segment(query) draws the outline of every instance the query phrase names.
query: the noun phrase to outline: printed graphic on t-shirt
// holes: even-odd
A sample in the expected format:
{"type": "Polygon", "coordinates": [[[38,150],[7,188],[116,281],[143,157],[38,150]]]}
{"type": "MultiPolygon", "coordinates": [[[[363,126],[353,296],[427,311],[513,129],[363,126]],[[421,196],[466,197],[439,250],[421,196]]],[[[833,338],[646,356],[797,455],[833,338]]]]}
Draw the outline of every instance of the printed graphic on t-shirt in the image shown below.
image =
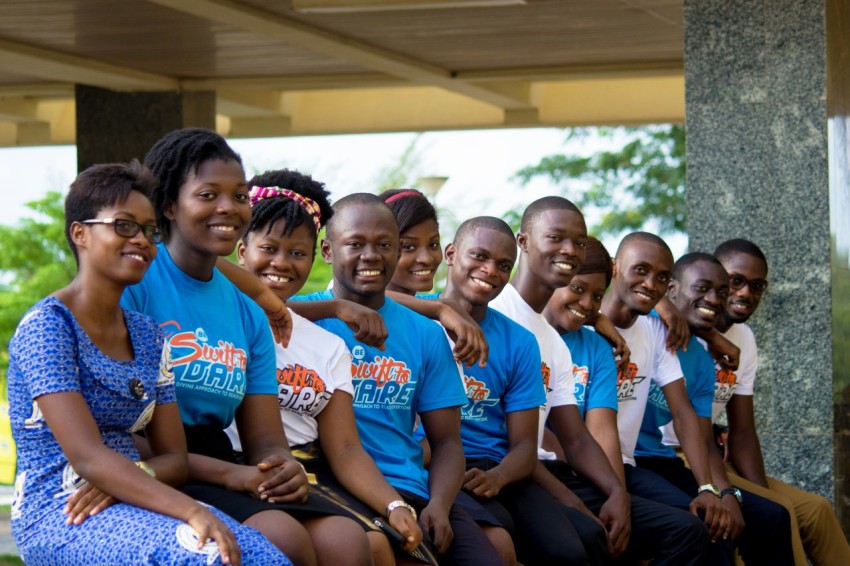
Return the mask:
{"type": "Polygon", "coordinates": [[[637,400],[636,393],[637,386],[645,380],[647,376],[641,376],[637,375],[638,371],[637,365],[630,362],[625,372],[619,370],[617,376],[617,392],[618,402],[637,400]]]}
{"type": "Polygon", "coordinates": [[[544,362],[541,363],[541,370],[543,382],[545,388],[548,394],[552,389],[550,386],[550,381],[551,371],[548,365],[544,362]]]}
{"type": "Polygon", "coordinates": [[[734,393],[737,383],[737,375],[731,370],[724,368],[716,368],[715,393],[715,402],[724,404],[728,403],[734,393]]]}
{"type": "Polygon", "coordinates": [[[501,400],[496,397],[491,397],[491,391],[483,381],[479,380],[472,376],[463,375],[463,378],[468,402],[462,409],[461,420],[476,421],[483,421],[487,420],[484,410],[488,407],[496,406],[501,400]]]}
{"type": "Polygon", "coordinates": [[[657,386],[655,382],[651,382],[648,395],[648,404],[659,408],[665,411],[670,411],[662,389],[657,386]]]}
{"type": "Polygon", "coordinates": [[[582,406],[585,401],[585,397],[587,386],[589,379],[589,371],[587,366],[580,366],[573,364],[573,375],[575,384],[574,391],[574,395],[578,404],[582,406]]]}
{"type": "Polygon", "coordinates": [[[306,414],[311,414],[318,408],[320,404],[327,401],[330,397],[325,383],[316,371],[297,364],[288,364],[283,368],[277,368],[278,398],[279,404],[282,409],[301,415],[306,414]]]}
{"type": "Polygon", "coordinates": [[[199,327],[193,331],[183,331],[177,321],[169,321],[161,325],[165,331],[171,351],[173,369],[177,388],[195,391],[202,391],[241,400],[244,396],[246,387],[246,373],[249,357],[246,351],[225,340],[216,340],[208,336],[204,328],[199,327]]]}
{"type": "Polygon", "coordinates": [[[362,346],[355,346],[352,350],[353,361],[351,366],[352,378],[355,392],[354,399],[354,405],[361,408],[369,409],[373,408],[404,409],[410,406],[416,386],[416,381],[411,381],[411,371],[404,361],[398,361],[390,356],[374,356],[371,361],[365,358],[366,352],[362,346]]]}

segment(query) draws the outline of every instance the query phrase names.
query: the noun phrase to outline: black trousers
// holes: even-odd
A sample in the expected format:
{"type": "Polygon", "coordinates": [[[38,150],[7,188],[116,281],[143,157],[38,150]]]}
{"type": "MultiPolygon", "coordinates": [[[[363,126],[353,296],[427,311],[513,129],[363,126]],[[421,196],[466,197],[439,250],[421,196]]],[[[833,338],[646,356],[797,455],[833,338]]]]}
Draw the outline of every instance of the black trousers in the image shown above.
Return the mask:
{"type": "MultiPolygon", "coordinates": [[[[742,489],[743,503],[741,509],[746,526],[742,534],[736,542],[741,558],[747,566],[765,565],[792,566],[794,563],[790,532],[790,518],[786,509],[778,504],[742,489]]],[[[692,497],[696,496],[698,486],[691,470],[687,468],[680,457],[643,457],[636,459],[639,468],[650,470],[662,477],[686,494],[692,497]]]]}
{"type": "MultiPolygon", "coordinates": [[[[637,496],[631,495],[632,532],[628,549],[624,555],[618,558],[619,563],[632,563],[638,560],[652,560],[655,566],[698,566],[704,564],[710,543],[708,533],[701,520],[690,513],[637,496]]],[[[565,462],[558,460],[542,462],[546,468],[577,495],[593,513],[598,515],[607,498],[596,486],[583,478],[574,474],[572,468],[565,462]]]]}
{"type": "MultiPolygon", "coordinates": [[[[501,522],[506,525],[515,542],[519,559],[523,564],[545,566],[552,565],[577,566],[610,564],[611,558],[607,548],[607,535],[599,523],[581,512],[560,503],[544,489],[529,479],[505,486],[495,499],[476,499],[501,522]]],[[[498,462],[487,460],[469,460],[466,467],[486,470],[496,466],[498,462]]]]}

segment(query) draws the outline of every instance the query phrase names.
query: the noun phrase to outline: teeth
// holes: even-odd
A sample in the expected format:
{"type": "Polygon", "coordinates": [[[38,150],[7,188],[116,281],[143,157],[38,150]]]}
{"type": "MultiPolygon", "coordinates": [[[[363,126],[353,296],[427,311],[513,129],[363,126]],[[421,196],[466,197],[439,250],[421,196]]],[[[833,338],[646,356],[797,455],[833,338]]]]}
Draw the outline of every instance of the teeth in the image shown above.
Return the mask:
{"type": "Polygon", "coordinates": [[[562,270],[571,271],[575,269],[575,265],[571,263],[567,262],[554,262],[554,265],[558,268],[562,270]]]}
{"type": "Polygon", "coordinates": [[[471,280],[474,283],[478,286],[490,289],[494,288],[494,285],[491,284],[479,279],[472,277],[471,280]]]}
{"type": "Polygon", "coordinates": [[[236,228],[233,226],[221,226],[218,225],[214,226],[209,227],[214,230],[225,232],[231,232],[235,231],[236,228]]]}
{"type": "Polygon", "coordinates": [[[710,316],[714,316],[717,312],[713,309],[705,307],[697,307],[697,311],[710,316]]]}
{"type": "Polygon", "coordinates": [[[412,271],[411,273],[416,276],[428,276],[432,274],[434,270],[421,270],[419,271],[412,271]]]}
{"type": "Polygon", "coordinates": [[[642,298],[648,301],[653,299],[652,298],[650,295],[649,295],[645,293],[639,292],[637,292],[637,296],[638,295],[642,298]]]}
{"type": "Polygon", "coordinates": [[[362,270],[358,272],[359,275],[367,277],[377,276],[381,274],[379,270],[362,270]]]}
{"type": "Polygon", "coordinates": [[[583,320],[587,318],[587,315],[580,312],[572,308],[567,307],[569,308],[567,309],[575,316],[583,320]]]}
{"type": "Polygon", "coordinates": [[[147,260],[144,256],[137,254],[125,254],[126,256],[127,257],[135,259],[142,262],[147,262],[147,260]]]}
{"type": "Polygon", "coordinates": [[[287,283],[291,281],[293,279],[285,277],[272,274],[264,274],[264,277],[269,280],[274,282],[281,283],[287,283]]]}

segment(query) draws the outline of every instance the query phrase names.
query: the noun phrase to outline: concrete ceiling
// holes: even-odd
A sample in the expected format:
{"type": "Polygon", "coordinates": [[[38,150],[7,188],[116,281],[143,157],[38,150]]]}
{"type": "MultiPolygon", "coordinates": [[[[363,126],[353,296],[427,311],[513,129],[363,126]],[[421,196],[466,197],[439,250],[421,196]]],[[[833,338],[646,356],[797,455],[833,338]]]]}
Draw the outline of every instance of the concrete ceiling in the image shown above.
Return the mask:
{"type": "Polygon", "coordinates": [[[455,0],[452,4],[474,4],[468,7],[422,7],[418,9],[386,9],[389,2],[405,8],[438,0],[3,0],[0,4],[0,146],[38,145],[75,143],[74,84],[82,84],[122,91],[215,91],[218,129],[226,137],[256,137],[339,133],[596,124],[624,124],[684,120],[682,0],[514,0],[518,5],[482,7],[481,0],[455,0]],[[322,2],[355,11],[306,12],[293,9],[322,2]]]}

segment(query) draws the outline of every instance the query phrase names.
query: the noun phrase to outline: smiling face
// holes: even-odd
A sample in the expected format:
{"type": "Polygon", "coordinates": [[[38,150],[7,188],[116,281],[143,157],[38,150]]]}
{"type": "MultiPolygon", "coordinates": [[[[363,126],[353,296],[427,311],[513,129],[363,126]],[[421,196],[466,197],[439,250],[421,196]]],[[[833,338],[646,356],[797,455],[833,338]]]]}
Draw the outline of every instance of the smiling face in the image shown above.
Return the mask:
{"type": "Polygon", "coordinates": [[[627,246],[621,247],[615,260],[614,269],[614,278],[612,282],[612,291],[619,302],[626,306],[633,316],[648,314],[667,291],[672,276],[673,258],[668,249],[649,241],[633,240],[627,246]]]}
{"type": "Polygon", "coordinates": [[[607,286],[606,275],[601,272],[575,275],[568,285],[555,291],[544,311],[546,318],[560,331],[575,331],[580,329],[587,321],[590,316],[599,311],[607,286]]]}
{"type": "Polygon", "coordinates": [[[190,170],[185,181],[179,189],[177,200],[165,204],[164,215],[170,222],[168,246],[172,254],[191,254],[195,259],[214,262],[217,257],[232,253],[250,218],[251,213],[248,198],[248,191],[242,167],[237,161],[213,159],[202,162],[195,171],[190,170]]]}
{"type": "Polygon", "coordinates": [[[671,284],[669,292],[670,299],[687,319],[690,327],[696,329],[705,330],[713,328],[725,309],[729,291],[728,275],[722,266],[709,261],[701,260],[688,265],[683,271],[680,280],[674,280],[671,284]]]}
{"type": "Polygon", "coordinates": [[[333,266],[334,282],[334,295],[338,298],[349,300],[377,310],[384,303],[384,292],[392,277],[399,259],[399,238],[396,222],[392,213],[384,204],[352,204],[336,211],[333,220],[332,238],[322,240],[321,250],[323,258],[333,266]]]}
{"type": "Polygon", "coordinates": [[[315,244],[315,239],[306,223],[299,226],[288,236],[283,236],[286,220],[280,219],[269,227],[265,226],[251,232],[238,245],[237,256],[241,266],[256,276],[282,300],[286,301],[303,287],[310,273],[313,263],[315,244]]]}
{"type": "Polygon", "coordinates": [[[518,242],[523,250],[526,267],[536,279],[551,289],[558,289],[569,283],[584,261],[587,233],[586,225],[583,216],[575,211],[564,209],[552,209],[541,213],[527,233],[521,233],[518,237],[518,242]]]}
{"type": "Polygon", "coordinates": [[[758,307],[767,283],[767,266],[763,260],[743,252],[739,252],[720,259],[728,273],[730,284],[730,292],[725,313],[725,321],[729,324],[746,322],[752,315],[758,307]],[[753,286],[757,286],[757,292],[753,291],[753,286]]]}
{"type": "Polygon", "coordinates": [[[433,288],[434,276],[443,258],[442,251],[440,247],[440,236],[437,223],[434,219],[429,219],[412,227],[400,235],[401,247],[401,255],[394,275],[388,289],[394,291],[411,295],[421,292],[427,292],[433,288]]]}
{"type": "MultiPolygon", "coordinates": [[[[111,224],[88,224],[74,223],[71,227],[71,235],[78,249],[81,268],[93,269],[99,273],[101,277],[112,280],[123,286],[135,284],[141,280],[156,254],[156,246],[148,241],[141,230],[134,236],[130,238],[118,235],[111,224]]],[[[143,225],[156,225],[155,209],[149,199],[137,191],[131,191],[125,201],[111,206],[102,208],[95,218],[100,219],[110,218],[131,220],[143,225]]]]}
{"type": "Polygon", "coordinates": [[[512,269],[516,259],[516,245],[513,238],[493,229],[478,227],[467,233],[458,241],[447,246],[446,253],[446,260],[449,267],[446,296],[460,302],[471,310],[477,307],[484,307],[498,295],[509,281],[512,269]]]}

